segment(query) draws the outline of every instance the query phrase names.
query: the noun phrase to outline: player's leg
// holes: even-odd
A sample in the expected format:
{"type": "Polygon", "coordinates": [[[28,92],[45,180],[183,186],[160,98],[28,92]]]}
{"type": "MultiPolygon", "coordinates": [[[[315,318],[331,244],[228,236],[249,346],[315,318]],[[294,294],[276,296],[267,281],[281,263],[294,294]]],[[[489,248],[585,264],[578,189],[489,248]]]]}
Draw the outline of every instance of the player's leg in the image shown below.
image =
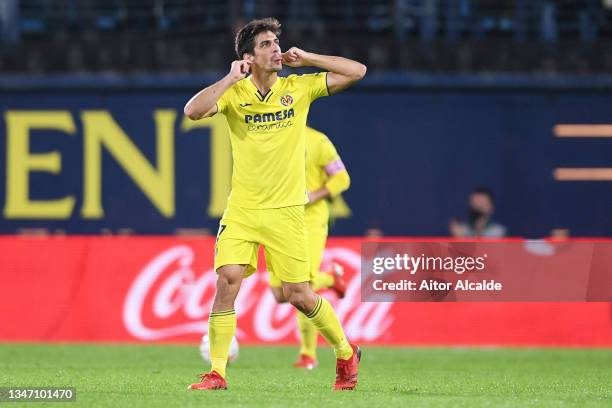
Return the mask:
{"type": "Polygon", "coordinates": [[[283,288],[284,294],[288,301],[301,312],[306,315],[309,321],[334,349],[337,358],[342,359],[347,359],[352,356],[353,351],[346,337],[340,322],[332,306],[325,298],[314,293],[307,282],[298,283],[288,282],[283,282],[283,288]]]}
{"type": "MultiPolygon", "coordinates": [[[[295,311],[300,337],[300,343],[299,358],[294,367],[299,368],[314,369],[318,364],[316,358],[316,350],[318,335],[317,329],[309,320],[307,316],[298,310],[295,311]]],[[[280,279],[274,273],[271,265],[267,267],[270,272],[269,285],[272,293],[275,299],[278,303],[283,303],[287,302],[280,279]]],[[[266,251],[266,259],[268,260],[272,256],[266,251]]]]}
{"type": "Polygon", "coordinates": [[[216,292],[208,323],[208,331],[210,342],[211,371],[200,376],[200,382],[192,384],[188,388],[196,390],[222,390],[227,389],[227,383],[225,379],[230,344],[236,332],[237,320],[234,308],[234,303],[239,291],[247,265],[224,265],[217,269],[218,276],[216,286],[216,292]]]}
{"type": "Polygon", "coordinates": [[[234,308],[234,303],[239,291],[243,277],[246,271],[246,265],[224,265],[217,270],[218,278],[217,276],[216,291],[211,312],[209,316],[208,329],[210,341],[211,371],[215,371],[220,375],[225,378],[230,343],[235,334],[237,322],[236,314],[234,308]]]}
{"type": "Polygon", "coordinates": [[[226,389],[227,385],[225,381],[227,363],[230,343],[235,334],[237,321],[234,303],[239,291],[243,278],[248,276],[256,270],[258,245],[255,241],[256,235],[250,225],[255,225],[253,221],[249,219],[249,212],[242,209],[228,208],[221,221],[215,249],[215,257],[214,266],[217,273],[216,291],[211,312],[209,318],[209,330],[211,361],[211,371],[201,376],[201,381],[188,387],[192,389],[208,390],[213,389],[226,389]]]}
{"type": "MultiPolygon", "coordinates": [[[[308,254],[310,265],[310,285],[315,293],[321,289],[330,288],[336,292],[339,297],[344,297],[346,286],[343,279],[343,271],[341,266],[335,263],[332,264],[330,271],[320,271],[320,267],[323,257],[324,250],[326,245],[328,231],[326,221],[323,222],[317,218],[312,219],[312,214],[309,218],[309,213],[306,209],[306,222],[308,233],[308,254]]],[[[309,318],[303,313],[296,311],[296,318],[300,336],[300,345],[299,358],[293,367],[312,369],[318,365],[316,352],[317,348],[318,332],[315,326],[311,323],[309,318]]]]}
{"type": "Polygon", "coordinates": [[[316,292],[322,289],[329,288],[333,286],[334,280],[333,276],[327,271],[317,271],[317,272],[311,283],[312,290],[316,292]]]}
{"type": "MultiPolygon", "coordinates": [[[[312,369],[317,366],[316,355],[316,347],[318,335],[316,328],[312,325],[304,314],[297,310],[295,311],[300,337],[300,352],[298,361],[293,366],[297,368],[301,368],[312,369]]],[[[275,273],[270,263],[268,261],[269,279],[269,283],[270,289],[275,299],[279,303],[283,303],[287,302],[283,290],[281,281],[275,273]]],[[[272,255],[266,254],[266,261],[272,255]]]]}
{"type": "Polygon", "coordinates": [[[327,220],[322,220],[307,209],[305,215],[306,226],[308,231],[308,255],[310,263],[310,280],[313,291],[317,292],[318,290],[330,287],[333,283],[333,277],[321,271],[320,269],[328,234],[327,220]]]}
{"type": "Polygon", "coordinates": [[[344,271],[343,266],[335,262],[332,262],[328,269],[318,272],[315,277],[311,282],[311,286],[315,292],[316,292],[322,289],[330,289],[334,291],[339,298],[344,298],[347,289],[345,280],[344,279],[344,271]]]}
{"type": "Polygon", "coordinates": [[[357,383],[358,367],[361,356],[361,352],[358,346],[349,343],[337,315],[329,302],[321,296],[315,294],[306,282],[299,283],[283,282],[283,290],[288,301],[308,317],[310,321],[333,348],[336,356],[336,379],[333,390],[354,390],[357,383]]]}
{"type": "Polygon", "coordinates": [[[295,314],[298,328],[300,335],[300,345],[298,361],[294,363],[294,367],[299,368],[312,369],[318,366],[317,355],[318,332],[315,326],[310,321],[306,315],[300,311],[296,310],[295,314]]]}
{"type": "MultiPolygon", "coordinates": [[[[308,254],[310,273],[310,283],[311,287],[315,292],[320,289],[324,288],[326,275],[319,272],[321,262],[327,237],[327,228],[325,224],[317,222],[309,222],[308,217],[308,210],[306,210],[306,222],[308,233],[308,254]],[[319,225],[325,225],[324,228],[319,225]]],[[[293,366],[300,368],[312,369],[318,365],[316,351],[317,347],[318,333],[316,328],[305,314],[296,309],[296,320],[300,335],[300,342],[299,359],[293,366]]]]}
{"type": "Polygon", "coordinates": [[[343,270],[342,266],[336,263],[332,263],[328,269],[322,271],[320,268],[328,235],[327,220],[322,221],[318,215],[310,213],[306,209],[306,223],[308,231],[309,247],[309,256],[311,271],[311,286],[316,293],[322,289],[332,289],[340,298],[344,297],[346,290],[346,285],[343,276],[343,270]]]}
{"type": "MultiPolygon", "coordinates": [[[[265,218],[263,224],[266,228],[262,236],[268,268],[272,273],[271,282],[278,280],[282,281],[284,298],[309,318],[310,322],[316,327],[336,350],[338,358],[345,359],[352,355],[352,350],[347,341],[339,321],[329,302],[313,292],[309,285],[312,275],[312,271],[317,269],[309,267],[309,239],[303,206],[295,206],[269,210],[260,213],[265,218]]],[[[320,263],[321,249],[324,244],[324,240],[320,240],[316,263],[320,263]]]]}
{"type": "MultiPolygon", "coordinates": [[[[299,358],[294,367],[299,368],[314,369],[318,364],[316,358],[316,350],[318,335],[317,329],[311,323],[306,315],[296,309],[295,313],[300,336],[300,343],[299,358]]],[[[286,303],[287,301],[284,294],[281,280],[274,274],[271,264],[267,267],[270,273],[269,282],[270,289],[275,299],[279,303],[286,303]]],[[[271,255],[266,251],[266,260],[270,259],[271,255]]]]}
{"type": "Polygon", "coordinates": [[[282,282],[284,297],[295,307],[307,316],[312,323],[334,349],[337,359],[337,377],[334,389],[353,389],[357,381],[357,367],[360,353],[358,348],[347,341],[344,331],[336,314],[329,302],[313,292],[309,284],[310,272],[307,255],[308,239],[303,206],[294,206],[267,211],[263,225],[267,226],[262,236],[262,242],[265,246],[268,265],[282,282]]]}

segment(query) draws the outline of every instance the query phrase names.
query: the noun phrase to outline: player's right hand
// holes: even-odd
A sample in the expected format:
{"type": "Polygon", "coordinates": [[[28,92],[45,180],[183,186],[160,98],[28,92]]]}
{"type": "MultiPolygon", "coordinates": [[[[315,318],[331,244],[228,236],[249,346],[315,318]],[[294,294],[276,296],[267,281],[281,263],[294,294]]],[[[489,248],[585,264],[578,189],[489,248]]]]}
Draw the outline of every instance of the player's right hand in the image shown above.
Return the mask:
{"type": "Polygon", "coordinates": [[[229,75],[235,83],[236,82],[242,79],[249,74],[250,70],[251,62],[246,60],[237,60],[232,62],[229,75]]]}

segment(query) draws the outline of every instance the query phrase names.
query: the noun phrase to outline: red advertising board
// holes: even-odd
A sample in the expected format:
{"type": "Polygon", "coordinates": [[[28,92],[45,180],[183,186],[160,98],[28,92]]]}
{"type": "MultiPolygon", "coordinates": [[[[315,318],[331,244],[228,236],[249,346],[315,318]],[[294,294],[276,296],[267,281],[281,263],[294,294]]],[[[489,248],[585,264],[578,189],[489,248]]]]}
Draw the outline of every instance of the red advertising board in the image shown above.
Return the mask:
{"type": "MultiPolygon", "coordinates": [[[[173,237],[66,237],[32,238],[0,236],[0,341],[194,342],[207,330],[207,318],[214,293],[215,275],[213,268],[213,238],[180,239],[173,237]]],[[[482,302],[478,303],[360,302],[360,238],[331,238],[328,243],[324,263],[333,259],[344,266],[348,284],[347,296],[340,301],[329,294],[350,339],[364,343],[396,345],[534,345],[567,346],[612,346],[612,323],[610,303],[545,303],[522,303],[482,302]]],[[[267,274],[262,267],[258,273],[245,280],[236,304],[238,316],[238,338],[243,343],[287,343],[296,341],[297,334],[291,305],[277,305],[267,287],[267,274]]]]}

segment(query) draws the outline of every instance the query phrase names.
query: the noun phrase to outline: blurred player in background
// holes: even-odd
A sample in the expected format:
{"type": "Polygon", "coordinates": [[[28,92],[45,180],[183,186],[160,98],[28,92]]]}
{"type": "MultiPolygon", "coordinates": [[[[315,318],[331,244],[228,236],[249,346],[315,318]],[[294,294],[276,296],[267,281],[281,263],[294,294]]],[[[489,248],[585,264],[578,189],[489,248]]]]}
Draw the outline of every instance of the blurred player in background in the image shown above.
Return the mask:
{"type": "Polygon", "coordinates": [[[306,316],[334,349],[336,357],[336,379],[333,390],[352,390],[356,386],[360,351],[358,347],[349,343],[337,315],[328,301],[311,290],[307,250],[308,246],[304,207],[307,202],[305,166],[305,129],[310,104],[318,98],[339,92],[364,77],[367,68],[362,64],[342,57],[319,55],[293,47],[283,54],[279,45],[280,23],[274,18],[252,21],[240,29],[236,37],[235,48],[239,60],[232,62],[229,74],[214,84],[197,93],[186,105],[184,111],[189,118],[195,120],[219,113],[224,114],[229,125],[233,160],[232,188],[227,207],[220,223],[215,250],[215,269],[218,275],[215,297],[209,319],[209,334],[211,345],[211,372],[201,375],[201,382],[190,385],[191,389],[212,390],[227,389],[226,372],[229,345],[236,331],[236,315],[233,307],[243,279],[256,271],[259,245],[263,245],[268,266],[282,283],[283,296],[306,316]],[[279,77],[283,64],[293,67],[314,66],[327,72],[279,77]]]}
{"type": "MultiPolygon", "coordinates": [[[[340,298],[344,297],[346,290],[341,264],[332,263],[329,271],[319,271],[328,235],[328,224],[330,215],[329,200],[347,190],[350,185],[350,177],[335,147],[325,134],[308,127],[306,127],[306,185],[309,201],[305,208],[305,217],[308,234],[308,254],[310,269],[310,284],[314,292],[327,288],[332,289],[340,298]]],[[[301,345],[299,359],[293,366],[300,368],[312,369],[318,365],[316,353],[318,332],[306,315],[296,310],[296,316],[300,334],[301,345]]],[[[280,303],[287,302],[282,289],[282,284],[277,275],[270,273],[270,286],[276,300],[280,303]]]]}

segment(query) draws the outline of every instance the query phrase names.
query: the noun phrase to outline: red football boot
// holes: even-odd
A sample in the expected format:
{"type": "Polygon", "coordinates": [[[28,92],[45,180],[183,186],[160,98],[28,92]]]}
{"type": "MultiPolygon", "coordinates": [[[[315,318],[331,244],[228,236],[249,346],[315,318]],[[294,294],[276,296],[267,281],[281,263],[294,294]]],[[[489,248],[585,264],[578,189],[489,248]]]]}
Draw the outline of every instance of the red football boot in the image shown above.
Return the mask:
{"type": "Polygon", "coordinates": [[[227,383],[225,379],[219,374],[215,371],[211,371],[211,372],[199,375],[201,381],[197,383],[191,384],[187,389],[198,390],[227,390],[227,383]]]}
{"type": "Polygon", "coordinates": [[[333,285],[332,285],[331,289],[337,294],[339,298],[344,298],[346,291],[346,283],[343,276],[344,275],[344,271],[343,267],[339,264],[334,262],[331,266],[331,271],[330,273],[334,279],[333,285]]]}
{"type": "Polygon", "coordinates": [[[359,347],[353,344],[350,344],[354,352],[352,356],[348,360],[337,359],[336,368],[336,380],[333,389],[334,391],[339,390],[354,390],[357,383],[358,371],[358,367],[361,356],[361,351],[359,347]]]}
{"type": "Polygon", "coordinates": [[[303,368],[308,370],[312,370],[318,366],[318,361],[307,355],[303,354],[301,354],[299,358],[298,362],[294,363],[293,367],[298,368],[303,368]]]}

